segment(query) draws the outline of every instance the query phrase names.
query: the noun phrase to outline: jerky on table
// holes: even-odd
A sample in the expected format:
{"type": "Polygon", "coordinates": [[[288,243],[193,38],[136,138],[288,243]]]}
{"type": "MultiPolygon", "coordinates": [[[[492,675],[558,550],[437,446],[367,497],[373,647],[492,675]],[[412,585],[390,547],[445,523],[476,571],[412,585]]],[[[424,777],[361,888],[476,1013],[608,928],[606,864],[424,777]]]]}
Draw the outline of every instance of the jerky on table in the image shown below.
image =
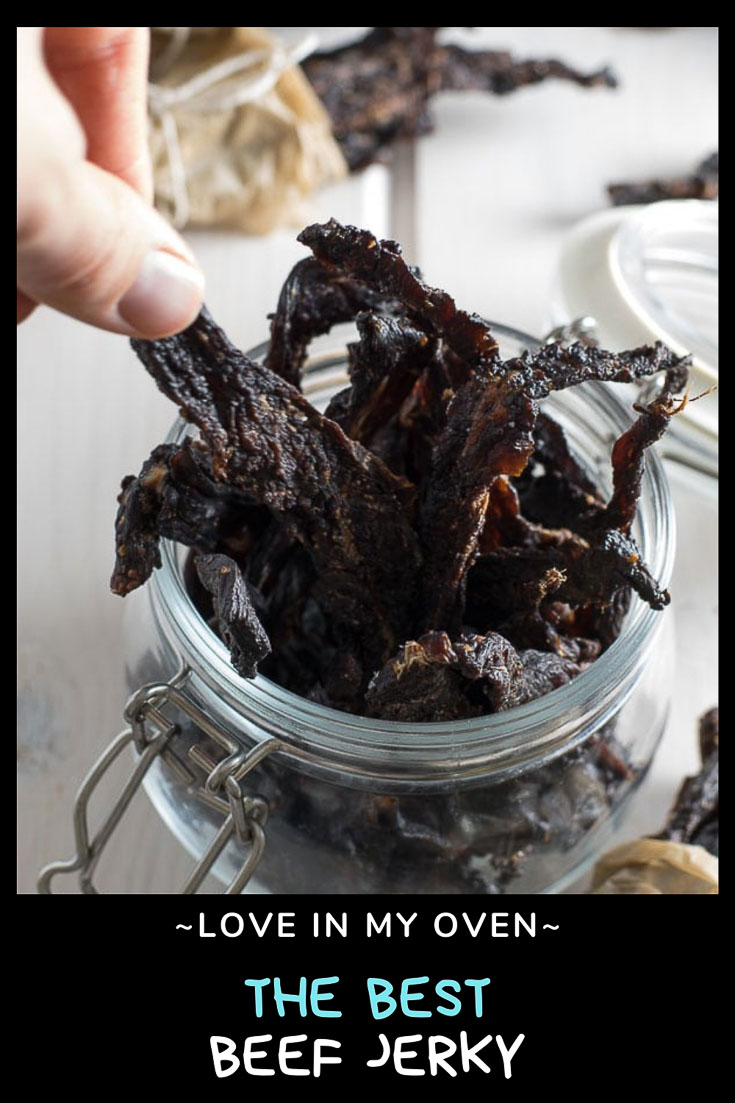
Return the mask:
{"type": "Polygon", "coordinates": [[[200,554],[194,561],[199,580],[211,596],[215,615],[219,623],[221,634],[230,650],[232,665],[243,678],[254,678],[259,664],[272,651],[268,637],[257,615],[244,578],[234,560],[223,554],[200,554]]]}
{"type": "Polygon", "coordinates": [[[455,45],[442,45],[436,40],[441,27],[375,27],[360,40],[329,51],[314,53],[302,63],[304,71],[329,113],[335,137],[352,172],[379,158],[395,140],[416,137],[431,131],[434,125],[429,109],[431,98],[440,91],[480,90],[502,95],[549,78],[566,79],[584,87],[613,86],[617,83],[608,68],[585,75],[556,60],[518,61],[505,51],[471,51],[455,45]]]}
{"type": "Polygon", "coordinates": [[[665,828],[657,837],[674,841],[702,846],[717,857],[719,848],[719,771],[718,708],[713,708],[701,717],[699,725],[702,768],[696,776],[687,778],[682,784],[665,828]]]}
{"type": "Polygon", "coordinates": [[[515,91],[522,87],[533,85],[552,79],[564,80],[585,88],[604,87],[617,88],[617,80],[611,69],[607,67],[587,73],[582,72],[556,59],[540,59],[518,60],[509,52],[491,50],[473,51],[451,44],[442,47],[441,91],[485,91],[497,95],[504,95],[515,91]]]}
{"type": "Polygon", "coordinates": [[[132,345],[162,391],[180,406],[184,417],[198,426],[210,450],[215,478],[266,506],[308,550],[318,570],[321,599],[335,620],[359,632],[371,661],[381,661],[407,633],[420,559],[418,544],[412,525],[414,490],[356,442],[350,441],[338,426],[315,410],[299,391],[264,366],[253,362],[236,349],[204,309],[194,323],[180,335],[153,342],[134,340],[132,345]]]}
{"type": "Polygon", "coordinates": [[[612,204],[617,205],[647,204],[663,200],[680,199],[716,199],[718,195],[718,154],[716,151],[698,165],[690,175],[665,179],[658,179],[636,183],[622,183],[608,185],[607,191],[612,204]]]}

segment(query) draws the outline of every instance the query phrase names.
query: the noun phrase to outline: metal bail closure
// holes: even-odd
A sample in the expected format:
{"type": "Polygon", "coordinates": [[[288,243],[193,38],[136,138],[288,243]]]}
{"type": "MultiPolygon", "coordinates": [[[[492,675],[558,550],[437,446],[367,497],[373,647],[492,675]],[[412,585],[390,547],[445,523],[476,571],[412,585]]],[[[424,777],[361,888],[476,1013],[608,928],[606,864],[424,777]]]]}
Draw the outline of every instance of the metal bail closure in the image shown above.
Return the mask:
{"type": "Polygon", "coordinates": [[[160,756],[184,783],[194,788],[198,784],[195,774],[170,746],[171,739],[180,728],[160,711],[168,703],[181,711],[226,751],[226,757],[215,762],[196,745],[189,748],[189,758],[208,775],[196,795],[224,815],[224,821],[182,889],[181,894],[195,894],[232,836],[249,849],[242,866],[225,890],[225,894],[240,894],[251,878],[264,852],[268,805],[262,798],[244,794],[240,782],[264,759],[283,745],[275,738],[268,739],[247,752],[230,736],[212,723],[211,719],[180,690],[191,672],[184,665],[169,682],[143,685],[129,699],[123,712],[127,725],[108,745],[86,775],[77,793],[73,808],[73,818],[76,852],[73,858],[50,863],[40,871],[37,885],[39,894],[52,894],[51,882],[57,874],[78,872],[82,894],[98,894],[93,879],[95,869],[105,847],[152,764],[160,756]],[[139,757],[118,798],[91,840],[87,812],[89,800],[103,776],[130,743],[137,749],[139,757]]]}

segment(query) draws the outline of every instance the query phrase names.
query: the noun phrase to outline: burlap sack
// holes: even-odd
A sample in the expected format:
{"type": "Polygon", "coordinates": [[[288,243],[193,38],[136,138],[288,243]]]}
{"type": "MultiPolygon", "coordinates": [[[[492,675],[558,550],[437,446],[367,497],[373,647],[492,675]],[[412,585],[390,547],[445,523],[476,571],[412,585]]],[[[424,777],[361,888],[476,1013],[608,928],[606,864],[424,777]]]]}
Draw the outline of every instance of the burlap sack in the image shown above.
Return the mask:
{"type": "Polygon", "coordinates": [[[303,201],[315,188],[346,175],[347,167],[332,134],[328,115],[295,61],[305,53],[297,47],[289,50],[262,28],[238,27],[230,28],[153,28],[149,110],[156,207],[177,226],[222,226],[262,235],[279,226],[304,224],[303,201]]]}

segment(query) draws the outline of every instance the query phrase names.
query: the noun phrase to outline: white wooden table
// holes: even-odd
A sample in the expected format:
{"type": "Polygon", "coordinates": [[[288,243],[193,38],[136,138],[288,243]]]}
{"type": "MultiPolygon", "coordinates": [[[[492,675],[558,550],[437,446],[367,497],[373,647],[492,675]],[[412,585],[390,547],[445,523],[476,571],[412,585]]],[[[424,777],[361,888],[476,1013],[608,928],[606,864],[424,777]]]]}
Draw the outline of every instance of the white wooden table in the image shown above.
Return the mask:
{"type": "MultiPolygon", "coordinates": [[[[473,40],[531,56],[557,56],[588,70],[609,61],[622,81],[618,92],[586,91],[554,81],[501,99],[475,94],[442,97],[436,104],[437,130],[415,149],[416,193],[412,211],[404,196],[390,196],[390,174],[378,167],[314,197],[313,218],[337,217],[388,234],[391,210],[400,210],[413,255],[431,284],[449,289],[462,306],[537,335],[548,328],[554,267],[564,233],[573,223],[604,204],[604,182],[679,173],[717,147],[716,29],[687,28],[650,32],[624,28],[479,28],[473,40]]],[[[41,309],[19,331],[19,892],[33,892],[39,866],[72,853],[71,802],[86,767],[120,725],[124,692],[121,626],[123,602],[107,590],[113,551],[112,526],[120,477],[137,469],[171,424],[174,410],[155,388],[124,340],[41,309]]],[[[629,838],[658,828],[683,775],[697,768],[695,729],[697,716],[716,701],[716,515],[713,497],[677,481],[674,485],[680,545],[672,588],[678,633],[676,691],[665,739],[624,835],[629,838]]],[[[292,231],[261,239],[206,232],[188,236],[206,273],[208,305],[235,342],[245,349],[262,340],[281,282],[302,251],[292,231]]],[[[175,892],[191,865],[141,794],[135,803],[99,874],[102,888],[123,893],[175,892]]],[[[58,891],[75,891],[72,879],[60,879],[58,891]]]]}

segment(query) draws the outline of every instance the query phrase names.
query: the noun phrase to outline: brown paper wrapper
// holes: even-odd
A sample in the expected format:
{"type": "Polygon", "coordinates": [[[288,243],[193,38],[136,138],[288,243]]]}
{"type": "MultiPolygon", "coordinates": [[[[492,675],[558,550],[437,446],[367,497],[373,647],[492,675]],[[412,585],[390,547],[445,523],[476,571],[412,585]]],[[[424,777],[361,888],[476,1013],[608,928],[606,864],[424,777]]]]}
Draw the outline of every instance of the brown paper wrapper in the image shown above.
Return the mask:
{"type": "Polygon", "coordinates": [[[615,847],[596,864],[590,893],[595,894],[718,894],[718,860],[703,847],[655,839],[644,838],[615,847]]]}
{"type": "MultiPolygon", "coordinates": [[[[204,98],[195,96],[166,110],[170,117],[165,123],[160,108],[150,111],[150,136],[157,208],[178,226],[228,227],[262,235],[279,226],[304,224],[304,199],[316,188],[347,175],[347,165],[333,137],[327,113],[298,66],[283,71],[274,86],[253,102],[232,106],[231,101],[237,94],[238,75],[208,89],[204,98]],[[176,156],[172,158],[171,141],[172,121],[175,127],[176,156]],[[183,168],[186,202],[180,202],[183,168]]],[[[173,90],[209,69],[247,51],[270,50],[278,43],[264,28],[236,27],[232,28],[195,28],[170,63],[172,28],[153,28],[151,70],[156,87],[173,90]]]]}

